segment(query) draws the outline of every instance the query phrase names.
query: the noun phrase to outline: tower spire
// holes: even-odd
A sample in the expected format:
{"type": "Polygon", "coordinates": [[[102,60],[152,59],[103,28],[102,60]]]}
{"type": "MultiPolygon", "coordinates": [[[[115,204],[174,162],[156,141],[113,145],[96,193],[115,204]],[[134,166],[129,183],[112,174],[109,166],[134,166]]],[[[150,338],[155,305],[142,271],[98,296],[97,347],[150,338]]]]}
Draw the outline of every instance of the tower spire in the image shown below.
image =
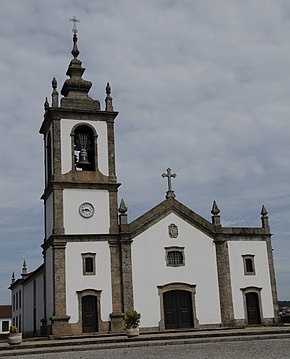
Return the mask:
{"type": "Polygon", "coordinates": [[[88,96],[89,91],[92,86],[92,82],[83,79],[82,76],[86,70],[82,66],[82,62],[78,58],[80,53],[78,47],[78,39],[77,32],[76,23],[80,22],[75,16],[69,20],[74,23],[73,32],[73,45],[71,53],[73,57],[68,67],[66,74],[70,78],[65,81],[61,90],[61,94],[65,97],[61,99],[61,107],[72,108],[83,108],[84,104],[86,104],[86,107],[98,110],[100,109],[100,105],[99,101],[95,101],[88,96]]]}

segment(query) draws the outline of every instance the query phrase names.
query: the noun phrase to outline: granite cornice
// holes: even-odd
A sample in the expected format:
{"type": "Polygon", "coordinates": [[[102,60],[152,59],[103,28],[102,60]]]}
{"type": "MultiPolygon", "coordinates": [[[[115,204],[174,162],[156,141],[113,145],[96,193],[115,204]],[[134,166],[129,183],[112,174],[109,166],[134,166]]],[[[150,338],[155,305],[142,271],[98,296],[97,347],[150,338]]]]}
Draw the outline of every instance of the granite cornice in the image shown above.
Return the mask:
{"type": "Polygon", "coordinates": [[[7,288],[11,290],[12,290],[18,286],[23,284],[24,279],[23,278],[19,278],[13,283],[11,283],[9,287],[7,288]]]}
{"type": "Polygon", "coordinates": [[[41,197],[45,202],[54,190],[71,189],[75,188],[80,189],[96,189],[107,190],[110,192],[116,192],[118,188],[121,184],[119,183],[110,183],[106,182],[100,183],[95,183],[94,181],[88,182],[58,181],[51,181],[47,187],[45,188],[44,192],[41,197]]]}
{"type": "Polygon", "coordinates": [[[268,231],[261,227],[220,227],[220,229],[219,233],[225,236],[261,236],[270,236],[270,238],[272,234],[268,232],[268,231]]]}
{"type": "Polygon", "coordinates": [[[56,116],[53,116],[53,113],[49,110],[45,113],[44,119],[40,128],[39,133],[45,135],[48,131],[54,119],[54,121],[60,120],[60,117],[56,116]]]}
{"type": "Polygon", "coordinates": [[[111,234],[73,234],[75,235],[70,234],[52,235],[42,244],[42,249],[46,249],[51,246],[57,246],[57,245],[61,246],[65,245],[70,242],[109,242],[113,240],[119,241],[118,240],[118,233],[114,234],[110,233],[111,234]]]}
{"type": "Polygon", "coordinates": [[[228,234],[221,234],[215,235],[214,240],[215,243],[222,243],[226,241],[228,242],[233,241],[231,242],[238,241],[267,241],[272,238],[268,235],[265,236],[264,234],[254,233],[249,234],[239,233],[232,234],[226,233],[228,234]]]}
{"type": "Polygon", "coordinates": [[[65,108],[59,107],[50,107],[45,114],[41,127],[39,131],[42,134],[46,134],[52,122],[63,119],[68,119],[82,121],[102,121],[110,123],[114,123],[115,119],[118,115],[118,112],[114,111],[107,111],[88,109],[85,108],[83,109],[65,108]]]}
{"type": "Polygon", "coordinates": [[[124,233],[119,233],[119,239],[121,243],[126,243],[124,244],[128,243],[128,244],[132,243],[133,239],[132,241],[132,237],[131,233],[127,232],[122,232],[124,233]]]}
{"type": "Polygon", "coordinates": [[[46,249],[51,246],[58,246],[62,247],[63,246],[65,247],[68,242],[91,242],[93,241],[98,242],[114,240],[118,241],[118,233],[111,233],[109,234],[58,234],[54,234],[49,237],[42,245],[42,249],[46,249]]]}

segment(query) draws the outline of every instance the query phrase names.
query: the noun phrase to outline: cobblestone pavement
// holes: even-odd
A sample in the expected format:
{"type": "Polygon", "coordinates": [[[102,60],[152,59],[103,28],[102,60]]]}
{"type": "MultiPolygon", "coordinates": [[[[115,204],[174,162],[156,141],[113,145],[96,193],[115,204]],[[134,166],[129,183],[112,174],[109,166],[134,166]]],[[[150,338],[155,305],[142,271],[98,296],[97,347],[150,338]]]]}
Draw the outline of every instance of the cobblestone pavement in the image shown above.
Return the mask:
{"type": "MultiPolygon", "coordinates": [[[[90,359],[94,358],[99,359],[169,359],[241,359],[247,358],[256,359],[290,359],[290,339],[273,339],[271,340],[258,340],[212,343],[179,345],[159,346],[115,349],[81,351],[62,353],[28,355],[22,356],[17,356],[17,358],[28,359],[90,359]]],[[[6,358],[15,359],[15,357],[10,356],[6,358]]]]}

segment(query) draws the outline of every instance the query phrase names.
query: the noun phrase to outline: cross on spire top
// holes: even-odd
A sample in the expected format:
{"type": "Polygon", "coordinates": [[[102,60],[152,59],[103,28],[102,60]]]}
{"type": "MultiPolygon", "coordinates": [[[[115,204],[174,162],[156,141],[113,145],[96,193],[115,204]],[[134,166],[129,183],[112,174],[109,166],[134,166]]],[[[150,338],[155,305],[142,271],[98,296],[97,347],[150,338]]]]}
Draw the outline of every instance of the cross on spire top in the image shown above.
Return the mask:
{"type": "Polygon", "coordinates": [[[174,172],[172,175],[170,167],[168,168],[165,174],[164,172],[161,176],[164,178],[166,177],[168,181],[168,191],[166,193],[166,199],[171,198],[169,197],[175,198],[175,196],[174,192],[172,188],[172,185],[171,178],[175,178],[176,176],[176,175],[174,172]]]}
{"type": "Polygon", "coordinates": [[[75,17],[77,16],[73,16],[73,17],[69,19],[69,21],[74,23],[74,26],[72,31],[73,31],[75,35],[78,31],[76,27],[76,23],[81,21],[75,17]]]}

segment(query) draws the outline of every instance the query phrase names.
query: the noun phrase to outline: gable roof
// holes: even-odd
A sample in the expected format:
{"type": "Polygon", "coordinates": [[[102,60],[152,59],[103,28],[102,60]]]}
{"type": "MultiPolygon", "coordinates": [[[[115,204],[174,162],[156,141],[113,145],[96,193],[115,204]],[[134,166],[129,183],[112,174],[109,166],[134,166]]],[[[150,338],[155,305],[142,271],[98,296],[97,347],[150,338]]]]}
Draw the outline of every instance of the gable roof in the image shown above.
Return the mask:
{"type": "Polygon", "coordinates": [[[44,265],[44,263],[43,263],[35,270],[29,273],[23,277],[19,278],[13,283],[9,286],[10,291],[11,290],[15,288],[19,285],[24,285],[30,281],[36,278],[36,276],[37,276],[43,273],[44,265]]]}
{"type": "Polygon", "coordinates": [[[217,225],[213,224],[172,197],[169,197],[130,223],[126,229],[132,239],[145,231],[171,213],[174,213],[185,221],[201,231],[210,237],[215,239],[219,236],[233,240],[243,237],[250,237],[259,240],[265,240],[265,236],[271,236],[271,234],[268,227],[223,227],[221,224],[217,225]]]}
{"type": "Polygon", "coordinates": [[[10,305],[0,305],[0,318],[3,319],[7,319],[12,317],[12,306],[10,305]]]}
{"type": "Polygon", "coordinates": [[[211,223],[178,201],[174,198],[170,197],[162,202],[139,217],[129,224],[129,231],[132,235],[132,239],[146,230],[164,218],[170,213],[174,213],[180,217],[185,221],[197,228],[208,235],[212,237],[214,236],[216,226],[211,223]]]}

